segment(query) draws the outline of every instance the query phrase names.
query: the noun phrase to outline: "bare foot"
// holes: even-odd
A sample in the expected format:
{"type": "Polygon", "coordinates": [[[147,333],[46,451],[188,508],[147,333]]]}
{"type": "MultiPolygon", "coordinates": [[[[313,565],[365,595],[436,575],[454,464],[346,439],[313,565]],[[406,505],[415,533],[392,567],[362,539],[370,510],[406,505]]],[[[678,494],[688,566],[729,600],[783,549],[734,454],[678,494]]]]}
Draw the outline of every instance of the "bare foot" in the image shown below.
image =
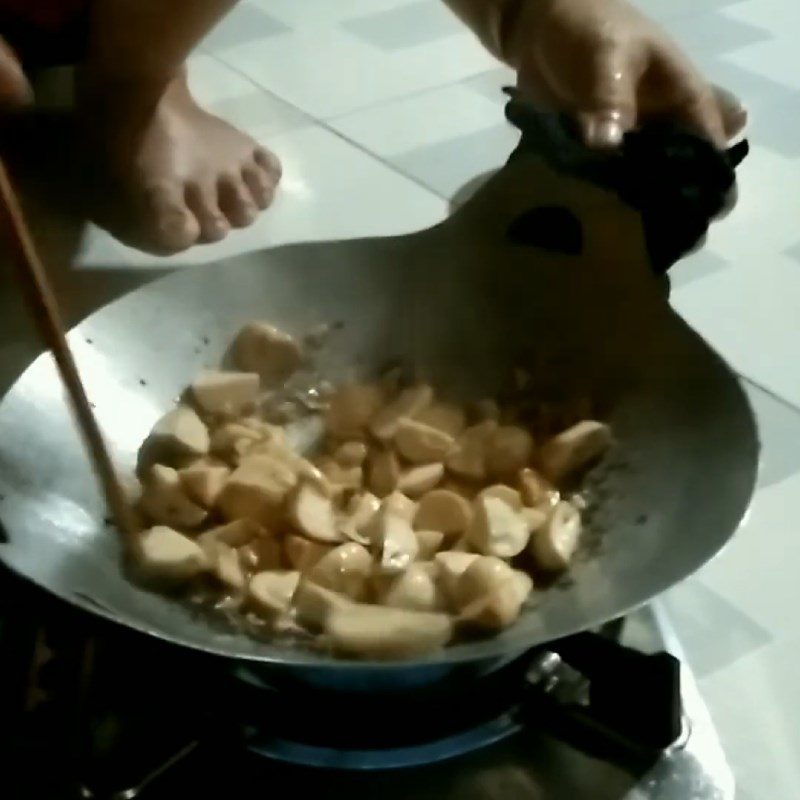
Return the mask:
{"type": "Polygon", "coordinates": [[[82,107],[89,140],[103,151],[109,177],[123,204],[111,203],[106,196],[98,221],[120,238],[144,250],[164,254],[178,252],[198,242],[220,241],[232,227],[246,227],[271,203],[282,170],[276,157],[242,132],[197,105],[188,90],[185,74],[179,75],[151,100],[122,92],[123,101],[111,98],[104,105],[102,92],[91,92],[82,107]]]}

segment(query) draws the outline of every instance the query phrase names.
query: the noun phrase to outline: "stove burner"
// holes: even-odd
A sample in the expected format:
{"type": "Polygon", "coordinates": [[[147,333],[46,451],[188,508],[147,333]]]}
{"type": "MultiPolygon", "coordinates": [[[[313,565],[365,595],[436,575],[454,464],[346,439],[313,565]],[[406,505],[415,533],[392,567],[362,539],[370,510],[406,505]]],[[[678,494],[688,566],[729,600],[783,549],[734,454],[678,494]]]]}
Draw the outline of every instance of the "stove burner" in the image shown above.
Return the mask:
{"type": "Polygon", "coordinates": [[[246,737],[245,744],[254,753],[292,764],[339,770],[383,770],[405,768],[437,763],[487,747],[511,736],[522,728],[522,723],[513,713],[506,713],[495,719],[454,735],[433,741],[402,747],[367,749],[357,749],[311,745],[267,734],[256,733],[252,738],[246,737]]]}
{"type": "Polygon", "coordinates": [[[300,687],[273,687],[245,668],[236,671],[236,678],[224,693],[229,724],[245,723],[243,744],[254,752],[291,763],[328,768],[369,770],[416,766],[462,755],[505,739],[529,724],[553,733],[588,752],[623,763],[650,764],[681,735],[680,662],[664,652],[649,656],[621,645],[615,640],[621,632],[621,622],[608,626],[602,634],[581,634],[555,643],[547,650],[530,652],[494,672],[477,679],[392,694],[365,694],[300,687]]]}
{"type": "MultiPolygon", "coordinates": [[[[6,687],[5,699],[26,698],[27,708],[5,718],[9,722],[0,727],[9,739],[10,766],[47,760],[53,769],[21,773],[24,782],[43,781],[46,790],[5,796],[107,798],[162,797],[161,790],[202,771],[247,757],[267,770],[299,770],[311,782],[313,775],[339,775],[336,784],[369,777],[392,787],[399,775],[413,787],[415,774],[438,765],[450,776],[465,775],[514,752],[514,763],[547,765],[536,754],[553,735],[595,758],[622,768],[625,774],[642,776],[667,748],[672,756],[681,749],[671,746],[681,734],[681,692],[678,661],[664,652],[649,656],[618,643],[624,623],[618,620],[598,633],[574,636],[525,655],[480,678],[449,680],[447,684],[393,694],[346,693],[298,685],[274,687],[259,680],[265,673],[208,659],[97,623],[58,605],[54,610],[20,604],[15,614],[0,619],[0,641],[18,643],[11,652],[21,657],[4,662],[21,679],[6,687]],[[70,792],[53,790],[50,781],[72,782],[70,792]],[[15,640],[15,630],[26,634],[15,640]]],[[[2,786],[13,784],[13,773],[2,786]]]]}

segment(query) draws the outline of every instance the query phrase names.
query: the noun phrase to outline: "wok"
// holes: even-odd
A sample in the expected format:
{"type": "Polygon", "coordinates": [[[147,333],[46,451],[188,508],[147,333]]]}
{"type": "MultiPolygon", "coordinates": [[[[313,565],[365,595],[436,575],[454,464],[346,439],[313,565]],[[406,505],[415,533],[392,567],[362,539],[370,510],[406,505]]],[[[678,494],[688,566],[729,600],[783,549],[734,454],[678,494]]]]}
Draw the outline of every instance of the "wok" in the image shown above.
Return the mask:
{"type": "Polygon", "coordinates": [[[149,430],[201,368],[218,364],[239,325],[256,317],[299,335],[321,323],[343,322],[319,368],[331,380],[374,372],[395,359],[414,366],[417,375],[461,398],[492,396],[513,366],[530,366],[536,387],[559,386],[599,399],[607,409],[617,444],[592,477],[597,496],[584,553],[566,580],[543,593],[512,628],[490,638],[455,645],[412,663],[368,664],[258,641],[208,623],[180,603],[138,587],[122,576],[120,542],[104,519],[106,513],[49,356],[40,356],[22,375],[0,405],[0,511],[9,539],[0,545],[0,559],[13,570],[70,603],[153,636],[238,661],[240,667],[327,685],[367,688],[418,685],[465,672],[489,671],[533,646],[592,627],[638,606],[695,571],[725,544],[741,520],[754,487],[758,449],[753,414],[733,372],[671,309],[650,269],[639,216],[610,193],[550,169],[537,157],[514,158],[450,218],[429,230],[393,237],[292,245],[175,272],[102,308],[68,334],[92,402],[121,470],[134,473],[137,449],[149,430]],[[563,228],[572,244],[542,247],[509,240],[508,232],[532,223],[542,237],[563,228]]]}

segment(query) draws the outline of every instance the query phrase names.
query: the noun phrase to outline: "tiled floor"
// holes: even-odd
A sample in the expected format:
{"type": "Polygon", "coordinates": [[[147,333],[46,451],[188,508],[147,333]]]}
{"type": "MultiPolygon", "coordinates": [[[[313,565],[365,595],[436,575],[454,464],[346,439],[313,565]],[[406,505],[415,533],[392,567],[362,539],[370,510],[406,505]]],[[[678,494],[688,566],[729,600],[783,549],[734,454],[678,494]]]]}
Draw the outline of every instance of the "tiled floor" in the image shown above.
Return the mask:
{"type": "MultiPolygon", "coordinates": [[[[759,492],[745,526],[724,554],[666,598],[697,671],[738,777],[741,798],[800,798],[800,697],[796,666],[800,656],[800,617],[794,613],[800,599],[794,557],[800,558],[800,538],[791,508],[800,500],[800,86],[800,7],[792,0],[639,0],[640,4],[665,24],[713,78],[739,93],[750,105],[752,154],[741,169],[740,206],[711,232],[706,248],[675,268],[673,300],[678,310],[747,377],[764,389],[749,388],[760,420],[765,453],[759,492]]],[[[78,262],[83,270],[187,265],[290,241],[386,234],[426,227],[445,217],[449,199],[470,179],[502,164],[517,138],[503,120],[500,87],[513,79],[436,0],[244,0],[190,61],[192,86],[207,105],[270,146],[283,160],[285,175],[277,205],[250,229],[234,233],[224,242],[164,260],[129,250],[95,229],[88,230],[78,262]]]]}

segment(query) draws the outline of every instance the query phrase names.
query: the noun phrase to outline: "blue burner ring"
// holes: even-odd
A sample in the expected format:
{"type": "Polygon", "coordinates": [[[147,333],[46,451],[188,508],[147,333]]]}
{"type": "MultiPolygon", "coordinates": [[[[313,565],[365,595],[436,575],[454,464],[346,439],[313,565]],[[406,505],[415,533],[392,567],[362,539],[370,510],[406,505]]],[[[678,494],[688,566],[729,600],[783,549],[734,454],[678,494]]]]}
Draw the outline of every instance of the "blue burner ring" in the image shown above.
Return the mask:
{"type": "Polygon", "coordinates": [[[521,729],[522,723],[513,711],[505,713],[493,720],[456,735],[415,746],[379,749],[342,749],[314,746],[254,731],[245,741],[249,750],[263,756],[294,764],[330,769],[371,771],[419,766],[444,761],[489,746],[509,737],[521,729]]]}

